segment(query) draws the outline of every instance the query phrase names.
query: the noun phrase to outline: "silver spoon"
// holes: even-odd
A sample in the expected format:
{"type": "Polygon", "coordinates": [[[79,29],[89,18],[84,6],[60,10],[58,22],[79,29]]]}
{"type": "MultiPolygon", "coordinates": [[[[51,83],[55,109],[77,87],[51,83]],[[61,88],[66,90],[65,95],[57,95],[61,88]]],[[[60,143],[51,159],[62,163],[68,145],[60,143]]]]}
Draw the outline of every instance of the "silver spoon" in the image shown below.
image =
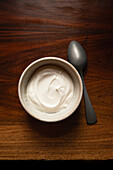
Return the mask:
{"type": "Polygon", "coordinates": [[[83,70],[85,67],[87,63],[87,58],[86,53],[83,47],[76,41],[71,41],[68,47],[68,60],[72,65],[76,67],[76,68],[79,72],[81,76],[83,84],[84,94],[85,105],[86,119],[88,124],[93,124],[97,122],[96,114],[95,113],[90,100],[87,92],[83,77],[83,70]]]}

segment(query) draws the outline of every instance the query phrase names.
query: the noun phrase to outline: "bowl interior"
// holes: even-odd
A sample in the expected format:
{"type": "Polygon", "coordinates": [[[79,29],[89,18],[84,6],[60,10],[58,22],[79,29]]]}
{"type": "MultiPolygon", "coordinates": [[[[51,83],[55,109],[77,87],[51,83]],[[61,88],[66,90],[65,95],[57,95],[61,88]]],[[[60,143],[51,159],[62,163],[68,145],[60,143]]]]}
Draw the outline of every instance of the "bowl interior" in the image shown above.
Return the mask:
{"type": "Polygon", "coordinates": [[[29,114],[37,119],[48,122],[54,122],[59,121],[64,119],[73,113],[76,109],[80,103],[82,96],[83,90],[81,78],[78,72],[77,71],[71,64],[64,60],[59,58],[53,57],[46,57],[35,61],[28,66],[24,71],[21,76],[19,81],[18,90],[19,98],[21,103],[24,108],[29,114]],[[32,103],[29,102],[27,98],[26,91],[27,86],[30,78],[35,71],[42,66],[44,66],[45,65],[54,65],[60,67],[66,71],[71,77],[73,81],[75,92],[72,102],[70,104],[67,108],[55,113],[48,113],[42,112],[38,110],[34,107],[33,107],[32,103]]]}

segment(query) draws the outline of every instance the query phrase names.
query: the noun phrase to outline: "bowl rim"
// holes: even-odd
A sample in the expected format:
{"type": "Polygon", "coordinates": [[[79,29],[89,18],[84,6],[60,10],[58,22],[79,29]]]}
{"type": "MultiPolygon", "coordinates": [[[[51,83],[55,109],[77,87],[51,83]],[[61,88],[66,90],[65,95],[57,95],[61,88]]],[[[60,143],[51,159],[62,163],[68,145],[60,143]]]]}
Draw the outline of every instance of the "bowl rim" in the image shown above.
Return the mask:
{"type": "Polygon", "coordinates": [[[55,57],[45,57],[38,59],[29,64],[24,70],[21,75],[18,83],[18,94],[19,100],[21,104],[27,113],[36,119],[44,122],[57,122],[65,119],[74,113],[78,107],[82,99],[83,93],[83,87],[82,80],[78,71],[77,70],[72,64],[65,60],[61,58],[55,57]],[[23,80],[26,73],[33,65],[41,61],[45,61],[46,60],[55,60],[60,61],[64,63],[70,67],[76,74],[78,78],[80,86],[80,92],[79,99],[76,104],[76,107],[72,107],[74,108],[70,111],[70,113],[64,115],[66,116],[59,118],[61,119],[55,120],[41,119],[30,113],[30,112],[26,107],[23,101],[23,99],[21,93],[21,88],[22,80],[23,80]]]}

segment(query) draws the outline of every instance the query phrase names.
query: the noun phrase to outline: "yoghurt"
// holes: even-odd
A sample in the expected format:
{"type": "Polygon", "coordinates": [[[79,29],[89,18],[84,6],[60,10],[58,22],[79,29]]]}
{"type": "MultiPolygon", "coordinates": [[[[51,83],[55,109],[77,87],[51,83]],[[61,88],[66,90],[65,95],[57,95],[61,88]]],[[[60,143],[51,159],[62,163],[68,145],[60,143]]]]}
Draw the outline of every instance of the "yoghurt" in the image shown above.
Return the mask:
{"type": "Polygon", "coordinates": [[[27,95],[28,101],[32,103],[36,109],[37,109],[43,112],[52,113],[58,112],[68,107],[72,100],[75,92],[74,91],[74,85],[72,80],[69,74],[64,70],[59,67],[50,65],[46,65],[36,70],[31,77],[28,83],[27,88],[27,95]]]}

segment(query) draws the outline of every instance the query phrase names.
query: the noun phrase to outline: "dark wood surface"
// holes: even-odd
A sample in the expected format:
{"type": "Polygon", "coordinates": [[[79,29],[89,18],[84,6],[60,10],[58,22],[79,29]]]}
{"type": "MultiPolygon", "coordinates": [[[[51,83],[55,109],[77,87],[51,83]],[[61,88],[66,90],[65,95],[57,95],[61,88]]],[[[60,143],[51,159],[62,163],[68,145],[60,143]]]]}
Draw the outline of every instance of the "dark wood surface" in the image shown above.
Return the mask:
{"type": "Polygon", "coordinates": [[[65,160],[71,159],[76,160],[80,159],[87,160],[113,159],[113,1],[111,0],[31,0],[0,0],[0,159],[38,159],[54,160],[58,159],[65,160]],[[94,126],[87,125],[85,118],[84,100],[83,99],[77,111],[71,116],[65,120],[57,123],[46,123],[36,120],[27,114],[19,103],[17,92],[18,81],[22,72],[30,63],[39,58],[46,56],[56,56],[67,60],[67,47],[71,40],[76,40],[83,45],[87,53],[88,64],[84,74],[84,77],[87,89],[89,95],[96,113],[98,121],[94,126]]]}

